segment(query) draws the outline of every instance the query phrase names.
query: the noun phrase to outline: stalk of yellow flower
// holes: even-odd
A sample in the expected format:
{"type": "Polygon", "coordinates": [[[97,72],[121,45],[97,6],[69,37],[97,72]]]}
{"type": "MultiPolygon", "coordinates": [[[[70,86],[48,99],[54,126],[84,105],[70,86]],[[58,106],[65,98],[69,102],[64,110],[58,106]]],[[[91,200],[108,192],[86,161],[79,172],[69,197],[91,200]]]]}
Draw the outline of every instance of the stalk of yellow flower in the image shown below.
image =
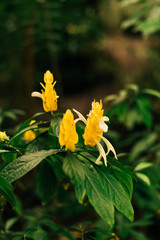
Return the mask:
{"type": "Polygon", "coordinates": [[[70,112],[69,108],[63,116],[63,118],[60,124],[60,131],[59,138],[59,142],[61,146],[65,146],[65,150],[69,149],[73,151],[75,150],[75,145],[78,141],[78,133],[77,135],[74,119],[74,117],[71,111],[70,112]]]}
{"type": "Polygon", "coordinates": [[[7,138],[6,132],[4,131],[5,132],[0,131],[0,139],[1,141],[5,141],[5,138],[7,138]]]}
{"type": "Polygon", "coordinates": [[[107,132],[108,131],[108,127],[106,123],[105,122],[109,121],[109,118],[105,116],[103,116],[104,111],[103,108],[102,101],[98,102],[95,102],[95,99],[93,103],[92,101],[92,110],[89,112],[87,120],[83,117],[83,115],[76,110],[74,110],[77,114],[78,115],[78,119],[75,120],[75,122],[82,120],[86,125],[83,136],[85,145],[89,145],[93,147],[93,146],[97,145],[98,149],[100,154],[96,161],[97,165],[99,163],[102,157],[103,157],[105,165],[107,166],[107,160],[106,155],[108,155],[109,152],[112,151],[116,159],[117,159],[116,153],[114,148],[110,142],[105,138],[103,136],[103,132],[107,132]],[[100,142],[102,139],[106,145],[108,150],[106,154],[100,142]]]}
{"type": "Polygon", "coordinates": [[[57,99],[58,97],[56,92],[54,88],[56,81],[54,82],[53,83],[54,79],[53,75],[48,69],[44,75],[44,79],[45,85],[41,83],[40,83],[43,88],[42,91],[42,93],[36,92],[34,92],[30,95],[33,97],[37,97],[42,98],[43,103],[43,107],[46,112],[52,111],[56,111],[57,109],[57,99]]]}

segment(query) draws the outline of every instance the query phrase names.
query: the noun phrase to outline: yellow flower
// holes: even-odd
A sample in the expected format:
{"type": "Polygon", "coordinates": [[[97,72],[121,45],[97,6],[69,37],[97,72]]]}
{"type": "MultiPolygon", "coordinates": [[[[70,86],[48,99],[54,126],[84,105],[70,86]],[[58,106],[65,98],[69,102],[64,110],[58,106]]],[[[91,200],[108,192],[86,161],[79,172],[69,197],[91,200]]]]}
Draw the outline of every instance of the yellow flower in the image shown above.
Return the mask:
{"type": "Polygon", "coordinates": [[[95,99],[93,103],[92,101],[92,109],[88,115],[87,121],[83,116],[83,115],[74,109],[74,110],[77,114],[80,117],[74,121],[76,122],[82,120],[86,125],[83,136],[85,145],[89,145],[93,147],[93,146],[97,145],[98,149],[100,154],[96,161],[97,165],[99,163],[102,157],[103,157],[105,164],[107,167],[107,162],[106,155],[108,155],[109,152],[112,151],[116,159],[117,159],[116,153],[114,148],[110,142],[104,137],[103,136],[103,132],[107,132],[108,131],[108,127],[106,123],[104,122],[109,121],[109,118],[105,116],[103,116],[104,111],[103,108],[102,101],[98,102],[95,102],[95,99]],[[106,145],[108,150],[106,154],[100,142],[102,139],[106,145]]]}
{"type": "Polygon", "coordinates": [[[0,139],[1,141],[5,141],[5,138],[7,138],[6,132],[4,131],[5,132],[0,131],[0,139]]]}
{"type": "Polygon", "coordinates": [[[75,150],[75,145],[78,141],[78,133],[77,135],[74,119],[74,117],[71,111],[70,112],[69,108],[63,116],[63,118],[60,124],[60,131],[59,138],[59,142],[61,146],[65,146],[65,150],[69,149],[73,151],[75,150]]]}
{"type": "MultiPolygon", "coordinates": [[[[25,141],[29,142],[34,140],[36,137],[35,131],[38,129],[33,129],[35,130],[29,130],[24,133],[24,137],[25,141]]],[[[31,120],[29,124],[30,125],[31,125],[36,122],[35,120],[31,120]]],[[[36,128],[37,128],[37,126],[33,127],[36,128]]]]}
{"type": "Polygon", "coordinates": [[[25,141],[29,142],[34,140],[36,137],[35,133],[33,132],[35,131],[30,130],[24,133],[24,135],[25,141]]]}
{"type": "Polygon", "coordinates": [[[92,104],[92,109],[89,114],[88,117],[86,125],[85,130],[83,137],[85,141],[85,145],[95,146],[96,145],[96,141],[100,142],[102,134],[103,134],[103,130],[99,127],[99,123],[101,120],[103,116],[102,102],[100,100],[100,103],[94,101],[92,104]]]}
{"type": "Polygon", "coordinates": [[[42,91],[42,93],[36,92],[34,92],[30,95],[33,97],[37,97],[42,98],[43,103],[43,107],[46,112],[52,111],[56,111],[57,109],[57,99],[58,97],[56,92],[54,88],[56,81],[54,82],[53,83],[54,79],[53,75],[48,69],[44,75],[44,79],[45,85],[41,83],[40,83],[43,88],[42,91]]]}

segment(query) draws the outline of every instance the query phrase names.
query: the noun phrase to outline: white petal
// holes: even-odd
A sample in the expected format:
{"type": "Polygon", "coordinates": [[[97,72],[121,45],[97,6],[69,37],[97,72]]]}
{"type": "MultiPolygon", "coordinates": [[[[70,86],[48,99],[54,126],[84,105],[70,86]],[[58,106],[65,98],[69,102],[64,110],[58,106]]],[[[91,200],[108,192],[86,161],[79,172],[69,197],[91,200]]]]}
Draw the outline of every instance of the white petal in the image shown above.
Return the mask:
{"type": "Polygon", "coordinates": [[[103,132],[107,132],[108,130],[108,125],[104,123],[106,122],[104,121],[109,121],[109,118],[107,116],[103,116],[99,121],[99,127],[103,132]]]}
{"type": "Polygon", "coordinates": [[[109,118],[106,116],[104,116],[100,119],[103,121],[109,121],[109,118]]]}
{"type": "Polygon", "coordinates": [[[97,141],[96,142],[97,146],[100,153],[100,155],[96,161],[97,164],[100,160],[101,159],[101,155],[102,156],[104,160],[105,165],[107,166],[107,161],[105,152],[101,144],[97,141]]]}
{"type": "Polygon", "coordinates": [[[75,119],[74,121],[75,123],[79,121],[80,120],[84,122],[86,125],[87,121],[83,115],[79,112],[77,110],[73,109],[74,112],[77,113],[77,114],[79,118],[75,119]]]}
{"type": "Polygon", "coordinates": [[[38,92],[32,92],[31,96],[33,97],[37,97],[42,98],[42,94],[38,92]]]}
{"type": "Polygon", "coordinates": [[[103,122],[105,121],[100,120],[99,123],[99,127],[103,132],[107,132],[108,130],[108,125],[103,122]]]}
{"type": "Polygon", "coordinates": [[[101,136],[100,136],[103,141],[104,141],[106,145],[108,150],[106,154],[107,156],[109,152],[112,151],[116,159],[118,159],[114,148],[112,145],[105,137],[101,136]]]}
{"type": "Polygon", "coordinates": [[[102,155],[98,155],[100,156],[96,159],[96,164],[99,164],[102,157],[102,155]]]}

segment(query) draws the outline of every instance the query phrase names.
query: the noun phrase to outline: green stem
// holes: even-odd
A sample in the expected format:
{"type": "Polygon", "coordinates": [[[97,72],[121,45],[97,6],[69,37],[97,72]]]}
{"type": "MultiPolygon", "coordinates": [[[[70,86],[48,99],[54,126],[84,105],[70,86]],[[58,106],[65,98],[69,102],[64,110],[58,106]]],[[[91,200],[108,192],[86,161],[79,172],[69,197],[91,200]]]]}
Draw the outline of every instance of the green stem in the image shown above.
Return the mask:
{"type": "Polygon", "coordinates": [[[54,114],[53,111],[51,111],[51,114],[54,118],[54,114]]]}
{"type": "Polygon", "coordinates": [[[19,149],[16,148],[11,145],[9,145],[9,147],[16,151],[16,152],[22,156],[22,154],[19,149]]]}
{"type": "Polygon", "coordinates": [[[82,231],[81,234],[82,240],[84,240],[84,235],[82,231]]]}

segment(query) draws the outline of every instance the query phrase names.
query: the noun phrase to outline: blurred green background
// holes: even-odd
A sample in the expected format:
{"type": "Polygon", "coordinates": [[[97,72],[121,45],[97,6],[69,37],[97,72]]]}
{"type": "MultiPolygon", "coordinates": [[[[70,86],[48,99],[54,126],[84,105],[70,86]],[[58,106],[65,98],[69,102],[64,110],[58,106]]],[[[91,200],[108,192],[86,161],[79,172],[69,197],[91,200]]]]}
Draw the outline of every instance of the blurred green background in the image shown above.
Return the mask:
{"type": "Polygon", "coordinates": [[[12,0],[1,0],[0,5],[0,87],[1,92],[0,99],[0,107],[3,109],[15,108],[23,110],[29,116],[34,113],[42,110],[41,101],[33,99],[30,97],[32,91],[40,91],[41,87],[39,83],[43,81],[43,75],[45,71],[49,69],[54,75],[56,82],[57,80],[56,89],[59,96],[59,109],[63,110],[67,108],[75,108],[83,113],[87,113],[94,98],[97,100],[102,99],[108,94],[115,93],[129,83],[136,83],[143,87],[150,87],[158,89],[160,84],[159,63],[159,49],[160,7],[158,1],[104,0],[12,0]]]}

